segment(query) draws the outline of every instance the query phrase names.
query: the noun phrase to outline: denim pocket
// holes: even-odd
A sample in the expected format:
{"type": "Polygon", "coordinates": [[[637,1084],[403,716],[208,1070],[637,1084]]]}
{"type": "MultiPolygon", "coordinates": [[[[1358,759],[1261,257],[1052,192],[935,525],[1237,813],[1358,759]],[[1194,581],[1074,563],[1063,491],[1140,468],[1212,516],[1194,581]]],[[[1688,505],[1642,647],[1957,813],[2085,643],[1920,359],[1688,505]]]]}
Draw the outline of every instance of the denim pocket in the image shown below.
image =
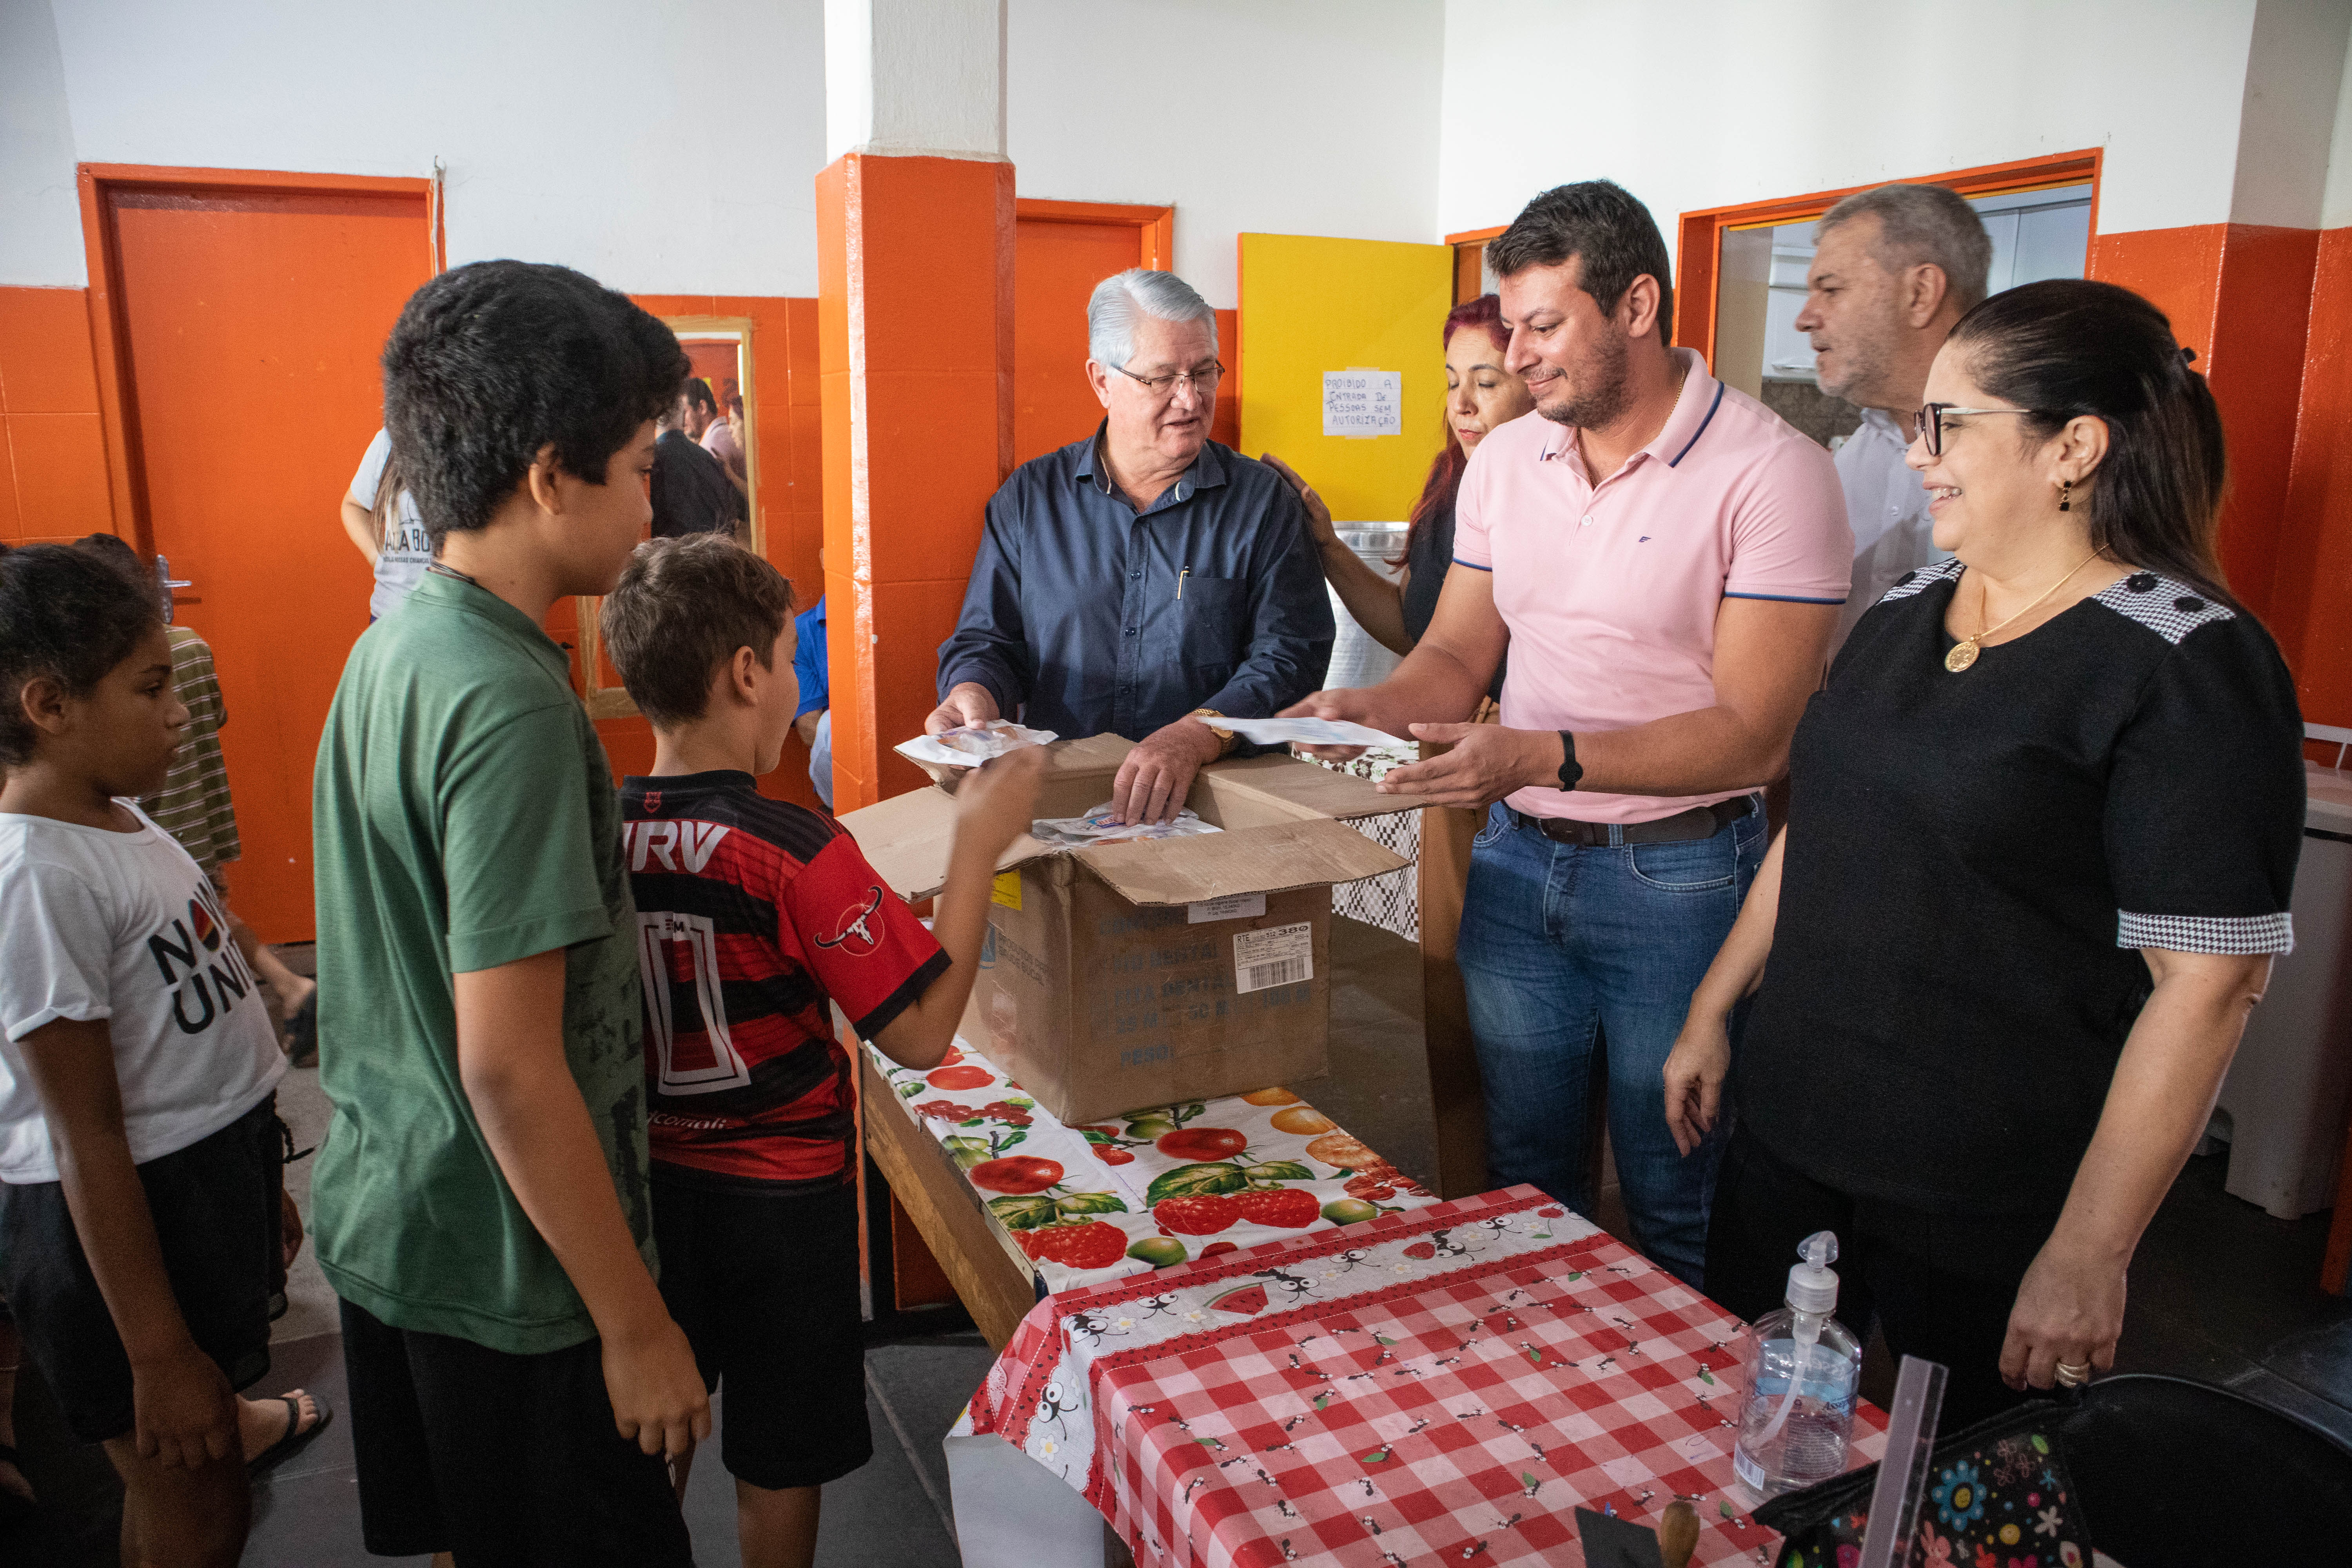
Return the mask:
{"type": "Polygon", "coordinates": [[[1500,838],[1510,827],[1512,819],[1507,806],[1499,803],[1489,806],[1486,824],[1477,832],[1473,840],[1474,850],[1489,847],[1500,838]]]}
{"type": "Polygon", "coordinates": [[[1731,833],[1719,832],[1706,839],[1659,844],[1642,844],[1626,847],[1633,879],[1649,888],[1674,893],[1706,892],[1731,888],[1736,882],[1737,864],[1731,833]]]}

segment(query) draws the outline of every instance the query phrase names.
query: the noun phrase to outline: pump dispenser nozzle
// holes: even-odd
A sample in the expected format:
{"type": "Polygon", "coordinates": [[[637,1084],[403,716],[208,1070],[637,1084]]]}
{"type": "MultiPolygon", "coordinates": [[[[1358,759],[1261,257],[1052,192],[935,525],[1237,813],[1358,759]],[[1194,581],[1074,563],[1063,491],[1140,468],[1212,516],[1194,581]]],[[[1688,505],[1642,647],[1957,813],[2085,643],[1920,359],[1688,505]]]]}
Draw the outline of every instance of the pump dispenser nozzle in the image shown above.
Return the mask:
{"type": "Polygon", "coordinates": [[[1835,1233],[1825,1230],[1807,1237],[1798,1249],[1802,1262],[1790,1269],[1786,1302],[1800,1312],[1826,1316],[1835,1309],[1839,1291],[1839,1278],[1828,1266],[1840,1256],[1835,1233]]]}

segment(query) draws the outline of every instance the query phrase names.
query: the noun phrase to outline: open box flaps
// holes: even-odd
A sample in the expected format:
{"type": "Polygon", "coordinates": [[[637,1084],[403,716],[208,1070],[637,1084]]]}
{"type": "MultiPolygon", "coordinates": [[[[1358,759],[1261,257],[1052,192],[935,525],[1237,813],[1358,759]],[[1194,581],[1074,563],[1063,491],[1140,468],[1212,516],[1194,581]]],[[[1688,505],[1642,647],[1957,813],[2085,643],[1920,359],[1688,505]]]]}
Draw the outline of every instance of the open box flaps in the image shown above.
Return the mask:
{"type": "MultiPolygon", "coordinates": [[[[1216,763],[1197,774],[1185,804],[1218,833],[1066,847],[1023,837],[1000,859],[971,1005],[992,1058],[1066,1124],[1083,1125],[1135,1107],[1186,1102],[1317,1078],[1328,1070],[1331,885],[1398,870],[1408,863],[1347,822],[1411,808],[1419,801],[1379,794],[1368,781],[1286,757],[1269,755],[1216,763]]],[[[945,879],[957,805],[941,786],[894,798],[841,818],[877,870],[906,898],[930,897],[945,879]]],[[[1052,745],[1035,815],[1047,819],[1076,817],[1107,802],[1131,743],[1112,735],[1052,745]]]]}
{"type": "Polygon", "coordinates": [[[1353,881],[1402,868],[1410,863],[1367,837],[1340,823],[1320,820],[1276,824],[1181,839],[1117,843],[1075,851],[1076,858],[1131,903],[1145,907],[1187,905],[1248,893],[1271,893],[1353,881]]]}
{"type": "MultiPolygon", "coordinates": [[[[1024,834],[998,858],[1000,871],[1066,852],[1139,906],[1185,904],[1220,897],[1352,881],[1397,870],[1408,863],[1342,823],[1417,807],[1416,798],[1379,794],[1369,781],[1285,756],[1270,754],[1213,764],[1197,774],[1186,804],[1221,834],[1104,845],[1071,851],[1049,847],[1024,834]]],[[[955,803],[943,787],[902,795],[840,817],[871,864],[900,896],[915,902],[934,896],[944,883],[953,840],[955,803]]],[[[1116,735],[1099,735],[1048,746],[1048,768],[1040,787],[1039,817],[1075,817],[1109,799],[1117,771],[1133,744],[1116,735]]]]}

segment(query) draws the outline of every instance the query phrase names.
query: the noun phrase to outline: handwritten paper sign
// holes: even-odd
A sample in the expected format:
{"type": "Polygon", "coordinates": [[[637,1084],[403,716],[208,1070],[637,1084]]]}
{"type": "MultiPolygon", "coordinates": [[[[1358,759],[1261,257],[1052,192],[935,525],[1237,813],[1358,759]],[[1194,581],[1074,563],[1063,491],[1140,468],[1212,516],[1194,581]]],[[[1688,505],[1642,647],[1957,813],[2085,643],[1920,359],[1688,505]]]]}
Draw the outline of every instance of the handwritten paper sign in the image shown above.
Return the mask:
{"type": "Polygon", "coordinates": [[[1401,373],[1361,368],[1323,374],[1323,433],[1327,437],[1364,438],[1402,434],[1401,373]]]}

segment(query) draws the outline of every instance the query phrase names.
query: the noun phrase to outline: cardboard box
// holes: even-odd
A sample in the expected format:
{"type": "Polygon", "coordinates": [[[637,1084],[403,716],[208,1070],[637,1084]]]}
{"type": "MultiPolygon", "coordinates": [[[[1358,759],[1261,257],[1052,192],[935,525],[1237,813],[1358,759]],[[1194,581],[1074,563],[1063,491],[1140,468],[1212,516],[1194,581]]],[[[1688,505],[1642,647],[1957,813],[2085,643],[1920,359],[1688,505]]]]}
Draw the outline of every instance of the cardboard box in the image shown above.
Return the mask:
{"type": "MultiPolygon", "coordinates": [[[[1280,755],[1216,763],[1198,773],[1185,804],[1222,833],[1058,851],[1024,836],[1002,857],[972,1012],[982,1023],[982,1047],[1064,1123],[1085,1124],[1132,1109],[1255,1090],[1327,1071],[1331,886],[1398,870],[1409,863],[1345,823],[1418,806],[1417,799],[1379,794],[1368,781],[1280,755]]],[[[891,887],[910,900],[931,897],[943,882],[953,833],[954,804],[942,787],[896,797],[840,818],[891,887]]],[[[1130,742],[1108,734],[1052,746],[1037,816],[1074,817],[1107,800],[1130,742]]]]}

